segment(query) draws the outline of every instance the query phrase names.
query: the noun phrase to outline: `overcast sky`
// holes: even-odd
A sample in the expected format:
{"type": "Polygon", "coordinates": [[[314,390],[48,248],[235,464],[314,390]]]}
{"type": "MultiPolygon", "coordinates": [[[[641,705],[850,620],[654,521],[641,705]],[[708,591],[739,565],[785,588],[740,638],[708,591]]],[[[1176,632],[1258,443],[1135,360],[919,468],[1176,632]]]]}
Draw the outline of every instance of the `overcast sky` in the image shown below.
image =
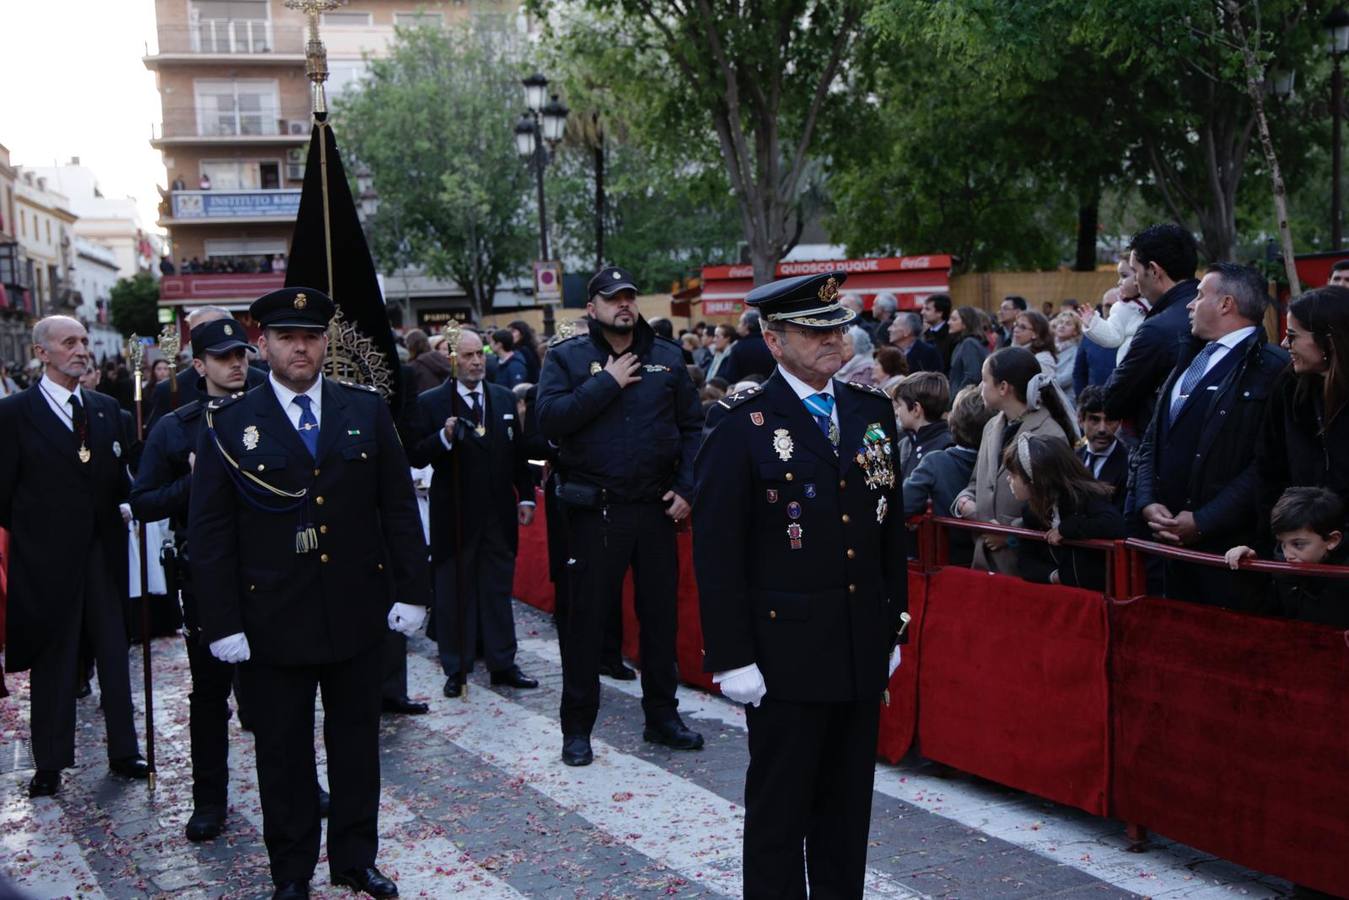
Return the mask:
{"type": "Polygon", "coordinates": [[[105,197],[134,196],[145,227],[157,231],[158,186],[166,181],[160,153],[149,145],[151,125],[160,121],[160,105],[153,74],[143,65],[146,41],[155,42],[154,0],[0,0],[0,18],[5,36],[3,43],[4,76],[0,96],[0,143],[9,148],[14,164],[38,166],[61,164],[76,156],[95,172],[105,197]]]}

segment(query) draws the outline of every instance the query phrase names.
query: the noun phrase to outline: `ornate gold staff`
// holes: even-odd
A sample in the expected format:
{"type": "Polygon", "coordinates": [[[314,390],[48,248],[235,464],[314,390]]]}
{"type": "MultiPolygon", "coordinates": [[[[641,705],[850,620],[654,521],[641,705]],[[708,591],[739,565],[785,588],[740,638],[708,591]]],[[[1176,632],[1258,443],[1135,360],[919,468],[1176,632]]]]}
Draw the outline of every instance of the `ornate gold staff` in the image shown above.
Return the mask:
{"type": "MultiPolygon", "coordinates": [[[[468,633],[467,620],[466,576],[462,562],[463,524],[460,455],[456,449],[451,456],[451,476],[453,484],[455,532],[454,542],[456,594],[458,605],[457,619],[461,641],[461,654],[462,700],[467,703],[469,683],[467,672],[474,662],[473,651],[476,643],[468,633]]],[[[451,375],[451,410],[458,401],[457,371],[458,352],[464,329],[457,320],[451,319],[442,328],[450,353],[451,375]]]]}
{"type": "MultiPolygon", "coordinates": [[[[147,539],[145,523],[137,518],[137,534],[139,553],[139,571],[141,594],[141,613],[140,620],[143,657],[143,675],[145,699],[147,783],[149,790],[154,791],[156,783],[156,771],[154,741],[152,664],[150,642],[147,539]]],[[[127,354],[131,362],[133,371],[137,437],[138,443],[144,441],[144,401],[142,379],[144,360],[144,347],[139,336],[133,333],[128,340],[127,354]]]]}
{"type": "Polygon", "coordinates": [[[177,381],[178,367],[178,359],[181,348],[181,332],[176,324],[165,324],[159,338],[159,345],[162,353],[169,363],[170,367],[170,379],[169,383],[170,401],[169,411],[173,411],[178,406],[178,385],[177,381]]]}

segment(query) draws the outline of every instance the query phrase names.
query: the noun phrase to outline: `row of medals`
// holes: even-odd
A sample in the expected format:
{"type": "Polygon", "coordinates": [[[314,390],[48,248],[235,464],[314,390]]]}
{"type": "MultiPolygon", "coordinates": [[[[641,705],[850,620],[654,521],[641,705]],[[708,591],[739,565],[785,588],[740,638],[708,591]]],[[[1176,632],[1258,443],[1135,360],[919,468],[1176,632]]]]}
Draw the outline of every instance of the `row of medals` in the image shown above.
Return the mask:
{"type": "MultiPolygon", "coordinates": [[[[893,488],[896,483],[893,461],[893,447],[879,423],[872,423],[865,431],[863,446],[857,451],[856,462],[863,471],[867,488],[893,488]]],[[[798,521],[802,513],[802,506],[793,500],[785,506],[789,522],[786,530],[791,550],[802,549],[803,528],[798,521]]],[[[776,429],[773,436],[774,448],[781,460],[790,461],[794,448],[794,443],[787,429],[776,429]]],[[[831,422],[829,437],[836,453],[839,441],[837,424],[831,422]]],[[[878,505],[877,514],[878,522],[882,522],[886,514],[886,502],[883,496],[878,505]]]]}

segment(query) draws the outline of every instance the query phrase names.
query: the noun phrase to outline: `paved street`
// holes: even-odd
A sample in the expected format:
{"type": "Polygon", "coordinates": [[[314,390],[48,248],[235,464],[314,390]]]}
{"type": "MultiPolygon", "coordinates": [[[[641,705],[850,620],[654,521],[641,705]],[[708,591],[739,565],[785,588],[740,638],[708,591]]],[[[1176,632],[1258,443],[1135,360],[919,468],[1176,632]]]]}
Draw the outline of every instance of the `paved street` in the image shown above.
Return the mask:
{"type": "MultiPolygon", "coordinates": [[[[491,689],[480,671],[465,702],[444,700],[430,642],[418,638],[409,662],[411,695],[432,700],[430,716],[384,719],[380,866],[398,881],[403,897],[548,897],[739,896],[745,739],[744,714],[733,703],[695,691],[680,692],[685,722],[705,733],[707,748],[685,755],[643,743],[639,687],[605,679],[594,766],[572,770],[560,764],[557,712],[560,677],[556,636],[548,617],[516,604],[521,666],[543,682],[536,692],[491,689]]],[[[160,777],[156,793],[106,774],[97,694],[79,702],[78,769],[68,771],[58,799],[28,800],[27,676],[9,676],[14,696],[0,705],[0,870],[36,897],[257,897],[270,893],[250,737],[232,722],[232,811],[227,836],[211,844],[189,845],[181,835],[191,807],[187,733],[187,664],[180,640],[155,642],[157,743],[160,777]]],[[[1122,826],[913,760],[897,767],[879,764],[872,825],[869,897],[1286,897],[1290,886],[1161,840],[1143,856],[1126,852],[1122,826]]],[[[317,896],[352,896],[329,887],[323,860],[313,882],[317,896]]],[[[140,683],[138,651],[133,656],[133,686],[140,683]]]]}

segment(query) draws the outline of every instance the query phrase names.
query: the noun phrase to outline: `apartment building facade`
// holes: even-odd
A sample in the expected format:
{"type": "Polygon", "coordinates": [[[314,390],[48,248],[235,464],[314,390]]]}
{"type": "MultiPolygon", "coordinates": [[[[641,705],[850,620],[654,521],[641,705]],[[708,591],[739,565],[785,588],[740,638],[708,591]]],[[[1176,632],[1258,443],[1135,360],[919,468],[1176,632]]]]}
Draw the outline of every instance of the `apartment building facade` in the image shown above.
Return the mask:
{"type": "MultiPolygon", "coordinates": [[[[155,73],[162,103],[162,124],[153,129],[151,144],[162,152],[169,187],[162,198],[160,223],[168,232],[176,272],[162,279],[161,303],[186,308],[212,303],[242,310],[252,298],[284,282],[284,261],[298,208],[311,125],[310,87],[305,70],[306,17],[278,0],[156,0],[157,46],[147,48],[144,64],[155,73]]],[[[515,0],[482,0],[470,3],[417,0],[357,0],[321,16],[322,36],[328,54],[330,99],[361,79],[370,58],[385,53],[398,26],[447,25],[475,15],[515,15],[515,0]]]]}

